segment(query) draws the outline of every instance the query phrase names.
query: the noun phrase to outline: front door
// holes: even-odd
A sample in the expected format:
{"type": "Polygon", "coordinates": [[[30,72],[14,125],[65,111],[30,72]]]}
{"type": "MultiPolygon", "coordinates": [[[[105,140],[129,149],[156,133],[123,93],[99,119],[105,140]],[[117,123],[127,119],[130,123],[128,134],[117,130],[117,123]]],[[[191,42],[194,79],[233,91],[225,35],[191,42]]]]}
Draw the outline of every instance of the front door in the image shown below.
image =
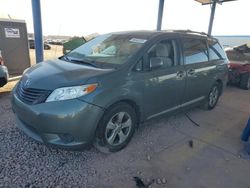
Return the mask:
{"type": "Polygon", "coordinates": [[[154,45],[148,50],[144,59],[144,71],[142,73],[138,73],[142,84],[143,84],[144,92],[142,95],[143,99],[143,110],[146,117],[144,118],[149,119],[157,116],[180,108],[180,104],[182,100],[183,94],[185,87],[185,72],[184,67],[180,64],[179,53],[179,49],[177,41],[173,39],[173,40],[168,39],[160,41],[154,45]],[[158,66],[153,65],[153,64],[155,60],[159,61],[158,66]]]}

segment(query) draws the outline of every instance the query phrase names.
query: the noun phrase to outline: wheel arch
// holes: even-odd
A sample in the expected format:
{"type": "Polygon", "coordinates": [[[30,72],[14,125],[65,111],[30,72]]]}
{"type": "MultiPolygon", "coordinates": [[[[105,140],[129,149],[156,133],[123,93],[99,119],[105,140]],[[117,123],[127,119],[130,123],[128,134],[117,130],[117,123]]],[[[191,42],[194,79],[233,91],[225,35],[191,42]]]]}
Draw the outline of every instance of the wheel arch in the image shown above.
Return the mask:
{"type": "Polygon", "coordinates": [[[139,125],[142,119],[142,113],[140,107],[134,100],[130,99],[122,99],[118,100],[109,105],[107,109],[106,107],[106,110],[111,109],[109,108],[113,108],[111,107],[120,103],[125,103],[131,106],[135,111],[137,119],[137,127],[139,127],[139,125]]]}
{"type": "Polygon", "coordinates": [[[223,81],[221,79],[217,79],[216,82],[219,86],[220,90],[220,96],[222,94],[223,90],[223,81]]]}

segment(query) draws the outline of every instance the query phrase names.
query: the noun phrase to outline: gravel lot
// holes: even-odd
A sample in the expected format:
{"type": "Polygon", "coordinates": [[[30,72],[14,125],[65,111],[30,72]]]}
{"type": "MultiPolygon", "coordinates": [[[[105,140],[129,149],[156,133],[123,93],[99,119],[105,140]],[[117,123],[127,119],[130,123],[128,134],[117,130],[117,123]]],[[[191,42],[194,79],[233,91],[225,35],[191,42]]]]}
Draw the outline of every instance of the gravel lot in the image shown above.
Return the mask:
{"type": "MultiPolygon", "coordinates": [[[[155,176],[144,176],[139,167],[135,165],[139,160],[147,162],[151,158],[151,154],[156,150],[160,150],[165,147],[156,139],[164,133],[164,127],[162,123],[157,124],[154,126],[145,126],[141,128],[142,130],[138,132],[132,142],[127,148],[120,152],[109,155],[103,154],[94,149],[76,152],[72,151],[67,151],[46,147],[42,144],[35,142],[24,134],[15,126],[14,115],[11,108],[9,93],[0,94],[0,161],[0,187],[75,187],[103,187],[107,188],[118,187],[135,187],[135,183],[133,180],[133,176],[143,177],[144,182],[150,181],[155,176]]],[[[156,177],[159,178],[161,178],[165,184],[165,177],[156,177]]],[[[162,182],[158,179],[158,185],[162,182]]]]}
{"type": "MultiPolygon", "coordinates": [[[[204,163],[201,159],[208,161],[207,165],[214,164],[217,159],[224,163],[219,167],[224,169],[225,161],[232,161],[232,164],[228,162],[227,165],[232,165],[237,161],[237,151],[241,145],[239,141],[239,134],[245,124],[240,115],[241,129],[228,134],[226,139],[232,134],[238,133],[233,140],[236,144],[238,148],[235,150],[227,147],[217,146],[213,145],[213,140],[218,138],[214,136],[219,132],[223,132],[223,126],[218,131],[218,127],[209,125],[200,128],[194,125],[182,114],[159,120],[155,120],[147,123],[137,131],[128,147],[121,151],[110,155],[103,154],[94,149],[77,152],[48,148],[43,145],[32,140],[16,128],[15,124],[14,115],[11,109],[10,98],[11,86],[6,86],[6,92],[0,91],[0,187],[72,187],[125,188],[136,187],[133,177],[137,176],[143,179],[144,182],[148,182],[154,179],[153,187],[218,187],[224,187],[228,184],[218,184],[217,181],[213,181],[217,175],[213,168],[209,170],[209,166],[204,167],[204,163]],[[192,165],[191,153],[202,165],[198,168],[208,169],[208,176],[200,177],[201,172],[195,171],[192,180],[191,172],[196,165],[192,165]],[[198,139],[191,133],[187,132],[192,130],[197,135],[210,131],[214,138],[205,137],[206,141],[198,139]],[[198,150],[195,150],[190,147],[190,140],[195,141],[191,144],[198,150]],[[198,180],[206,177],[209,177],[202,182],[198,180]],[[183,156],[189,156],[188,160],[183,156]],[[210,180],[210,176],[215,176],[211,179],[210,180]],[[205,152],[207,156],[203,156],[205,152]],[[193,180],[197,177],[197,181],[193,180]]],[[[232,177],[239,172],[230,172],[234,174],[231,176],[229,171],[229,185],[234,186],[238,182],[243,182],[243,187],[248,184],[238,177],[234,178],[232,177]]],[[[195,117],[204,114],[208,117],[217,113],[205,112],[199,109],[194,109],[188,113],[195,117]]],[[[249,175],[250,170],[242,168],[248,164],[242,159],[237,166],[241,167],[238,171],[241,171],[249,175]]],[[[233,91],[226,92],[228,97],[232,96],[237,89],[233,88],[233,91]]],[[[215,110],[220,111],[223,106],[221,102],[215,110]]],[[[246,99],[250,99],[248,93],[243,93],[246,99]]],[[[244,108],[250,111],[249,105],[244,108]]],[[[244,111],[244,119],[248,115],[244,111]]]]}

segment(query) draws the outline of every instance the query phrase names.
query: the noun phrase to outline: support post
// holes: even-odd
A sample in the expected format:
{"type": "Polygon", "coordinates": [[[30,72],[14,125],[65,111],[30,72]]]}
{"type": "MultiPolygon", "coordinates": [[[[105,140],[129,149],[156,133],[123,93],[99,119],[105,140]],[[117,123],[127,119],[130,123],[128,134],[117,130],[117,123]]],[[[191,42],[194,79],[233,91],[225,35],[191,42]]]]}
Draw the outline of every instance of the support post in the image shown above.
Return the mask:
{"type": "Polygon", "coordinates": [[[217,2],[214,0],[212,4],[211,12],[210,17],[209,26],[208,31],[208,35],[211,35],[212,34],[212,30],[214,18],[216,7],[217,2]]]}
{"type": "Polygon", "coordinates": [[[44,49],[43,42],[42,26],[41,15],[41,11],[40,0],[32,0],[32,4],[33,20],[34,31],[35,39],[35,49],[36,59],[36,63],[42,62],[44,57],[43,54],[43,47],[44,49]]]}
{"type": "Polygon", "coordinates": [[[157,25],[157,31],[160,31],[161,30],[162,22],[163,12],[164,4],[164,0],[159,0],[158,16],[157,25]]]}

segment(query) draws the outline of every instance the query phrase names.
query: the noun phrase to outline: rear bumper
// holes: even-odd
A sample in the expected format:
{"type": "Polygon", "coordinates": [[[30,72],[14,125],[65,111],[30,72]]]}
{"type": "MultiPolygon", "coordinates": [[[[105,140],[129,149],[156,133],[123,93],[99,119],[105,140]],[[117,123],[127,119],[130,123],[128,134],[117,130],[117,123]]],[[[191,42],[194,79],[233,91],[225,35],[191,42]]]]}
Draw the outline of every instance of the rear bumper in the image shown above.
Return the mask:
{"type": "Polygon", "coordinates": [[[104,112],[102,108],[83,102],[77,99],[69,100],[65,101],[44,103],[35,105],[28,105],[19,100],[17,96],[13,92],[12,97],[12,108],[15,113],[17,121],[17,127],[18,127],[29,136],[37,141],[42,142],[46,144],[66,149],[79,149],[90,146],[92,144],[99,119],[100,119],[104,112]]]}

